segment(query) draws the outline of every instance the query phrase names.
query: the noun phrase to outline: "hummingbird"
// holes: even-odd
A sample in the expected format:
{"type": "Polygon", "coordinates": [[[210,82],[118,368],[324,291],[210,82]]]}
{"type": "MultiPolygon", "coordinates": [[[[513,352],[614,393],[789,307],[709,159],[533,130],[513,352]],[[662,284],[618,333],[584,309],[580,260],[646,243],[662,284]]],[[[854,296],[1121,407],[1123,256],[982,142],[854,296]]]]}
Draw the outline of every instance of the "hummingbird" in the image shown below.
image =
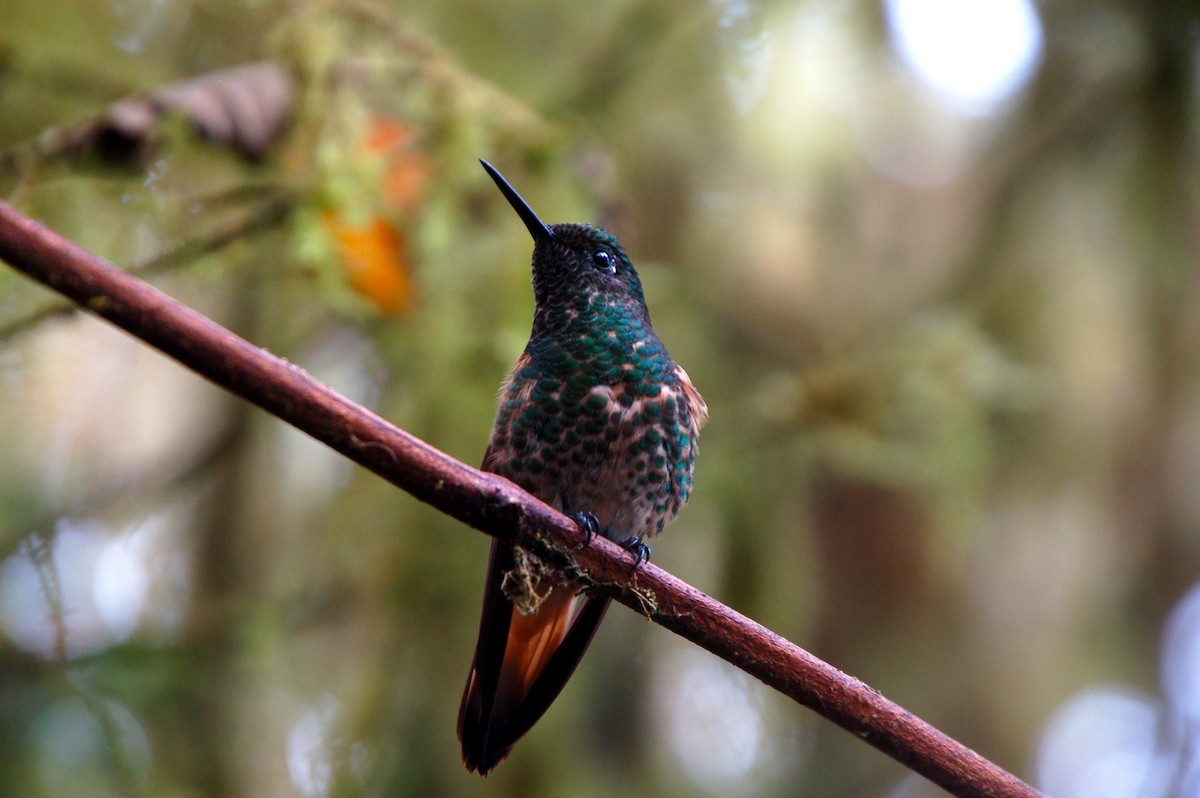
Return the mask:
{"type": "MultiPolygon", "coordinates": [[[[698,435],[707,418],[707,406],[682,367],[675,363],[652,327],[639,276],[615,235],[590,224],[545,224],[496,169],[480,161],[533,237],[532,276],[535,309],[530,338],[500,390],[497,413],[481,469],[504,476],[573,519],[589,537],[600,533],[632,553],[635,568],[651,554],[645,542],[675,518],[691,493],[698,435]]],[[[458,716],[458,733],[466,769],[486,776],[545,713],[577,667],[607,610],[608,598],[584,594],[563,579],[542,575],[534,586],[538,606],[517,608],[506,589],[505,578],[517,568],[514,546],[495,539],[490,550],[477,645],[458,716]]]]}

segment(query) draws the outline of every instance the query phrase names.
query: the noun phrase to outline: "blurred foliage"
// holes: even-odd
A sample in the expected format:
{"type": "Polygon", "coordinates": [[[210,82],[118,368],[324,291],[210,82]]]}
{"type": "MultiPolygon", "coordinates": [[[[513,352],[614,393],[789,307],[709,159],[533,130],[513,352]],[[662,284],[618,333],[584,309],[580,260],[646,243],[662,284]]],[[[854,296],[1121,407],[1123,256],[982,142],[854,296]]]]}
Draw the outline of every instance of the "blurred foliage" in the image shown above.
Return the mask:
{"type": "MultiPolygon", "coordinates": [[[[1200,556],[1200,383],[1197,379],[1196,12],[1184,3],[1040,2],[1041,58],[1022,92],[991,109],[958,110],[917,78],[894,49],[887,6],[791,0],[579,4],[304,0],[9,0],[0,14],[0,195],[454,456],[477,463],[487,438],[496,389],[529,332],[528,237],[476,162],[493,161],[548,221],[591,220],[618,231],[642,274],[657,329],[710,405],[692,504],[654,548],[657,563],[845,669],[1004,766],[1032,779],[1040,728],[1073,691],[1100,680],[1157,690],[1157,639],[1169,607],[1195,582],[1200,556]],[[253,158],[219,128],[253,124],[269,102],[286,104],[287,134],[253,158]],[[218,71],[265,60],[295,81],[291,96],[268,100],[218,71]],[[205,75],[221,115],[161,100],[163,89],[205,75]],[[113,107],[152,112],[129,146],[110,147],[113,107]]],[[[936,795],[894,762],[628,612],[613,610],[569,689],[487,782],[461,769],[453,724],[474,641],[487,542],[9,272],[0,275],[0,795],[211,795],[936,795]]]]}

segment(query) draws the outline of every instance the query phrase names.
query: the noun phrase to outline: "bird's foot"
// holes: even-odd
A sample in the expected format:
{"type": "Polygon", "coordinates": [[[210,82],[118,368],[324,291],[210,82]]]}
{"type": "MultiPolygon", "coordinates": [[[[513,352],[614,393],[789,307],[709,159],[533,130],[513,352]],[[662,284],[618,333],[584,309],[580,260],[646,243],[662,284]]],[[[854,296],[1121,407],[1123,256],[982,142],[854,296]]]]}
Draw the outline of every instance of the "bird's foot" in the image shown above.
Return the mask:
{"type": "Polygon", "coordinates": [[[639,537],[635,536],[620,544],[623,548],[631,553],[635,557],[634,566],[635,570],[641,563],[649,561],[651,554],[651,549],[639,537]]]}
{"type": "Polygon", "coordinates": [[[584,547],[590,545],[595,536],[598,534],[600,529],[598,520],[593,513],[584,511],[570,513],[568,517],[575,521],[581,530],[585,533],[586,537],[584,547]]]}

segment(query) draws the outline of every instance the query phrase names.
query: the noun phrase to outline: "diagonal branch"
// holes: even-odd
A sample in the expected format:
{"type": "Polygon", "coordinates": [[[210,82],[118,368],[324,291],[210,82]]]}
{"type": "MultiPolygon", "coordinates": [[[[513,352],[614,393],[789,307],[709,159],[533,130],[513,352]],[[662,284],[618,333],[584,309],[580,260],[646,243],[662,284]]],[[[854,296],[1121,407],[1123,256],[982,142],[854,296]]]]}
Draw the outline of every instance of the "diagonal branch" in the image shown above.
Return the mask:
{"type": "Polygon", "coordinates": [[[207,379],[270,412],[423,501],[485,533],[521,544],[590,588],[611,597],[722,658],[854,734],[957,796],[1038,796],[1039,792],[860,682],[650,563],[631,571],[629,554],[600,536],[587,545],[573,522],[503,478],[479,471],[443,453],[314,380],[300,368],[270,354],[0,202],[0,259],[160,350],[207,379]]]}

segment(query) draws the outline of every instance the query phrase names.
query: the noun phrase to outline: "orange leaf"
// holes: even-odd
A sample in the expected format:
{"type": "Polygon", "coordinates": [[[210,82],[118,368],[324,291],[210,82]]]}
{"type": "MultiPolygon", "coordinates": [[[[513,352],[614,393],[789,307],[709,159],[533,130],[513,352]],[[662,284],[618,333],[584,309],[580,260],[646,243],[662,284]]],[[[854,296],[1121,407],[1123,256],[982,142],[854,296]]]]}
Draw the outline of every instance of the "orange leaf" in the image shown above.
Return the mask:
{"type": "Polygon", "coordinates": [[[414,298],[410,266],[403,232],[388,221],[377,217],[365,225],[350,225],[336,213],[327,213],[321,221],[334,239],[346,274],[347,281],[352,289],[369,300],[382,312],[388,314],[401,314],[410,308],[414,298]]]}
{"type": "Polygon", "coordinates": [[[417,129],[409,123],[379,116],[372,119],[370,128],[362,140],[362,147],[366,152],[383,158],[385,165],[383,194],[394,207],[410,212],[419,207],[425,196],[429,181],[432,176],[432,168],[427,153],[417,146],[417,129]]]}
{"type": "Polygon", "coordinates": [[[385,176],[384,195],[396,207],[406,211],[415,210],[423,201],[432,173],[430,162],[423,152],[407,151],[393,158],[385,176]]]}
{"type": "Polygon", "coordinates": [[[362,146],[368,152],[374,154],[389,154],[412,142],[416,135],[414,126],[406,122],[391,119],[381,116],[374,116],[371,121],[369,129],[363,139],[362,146]]]}

